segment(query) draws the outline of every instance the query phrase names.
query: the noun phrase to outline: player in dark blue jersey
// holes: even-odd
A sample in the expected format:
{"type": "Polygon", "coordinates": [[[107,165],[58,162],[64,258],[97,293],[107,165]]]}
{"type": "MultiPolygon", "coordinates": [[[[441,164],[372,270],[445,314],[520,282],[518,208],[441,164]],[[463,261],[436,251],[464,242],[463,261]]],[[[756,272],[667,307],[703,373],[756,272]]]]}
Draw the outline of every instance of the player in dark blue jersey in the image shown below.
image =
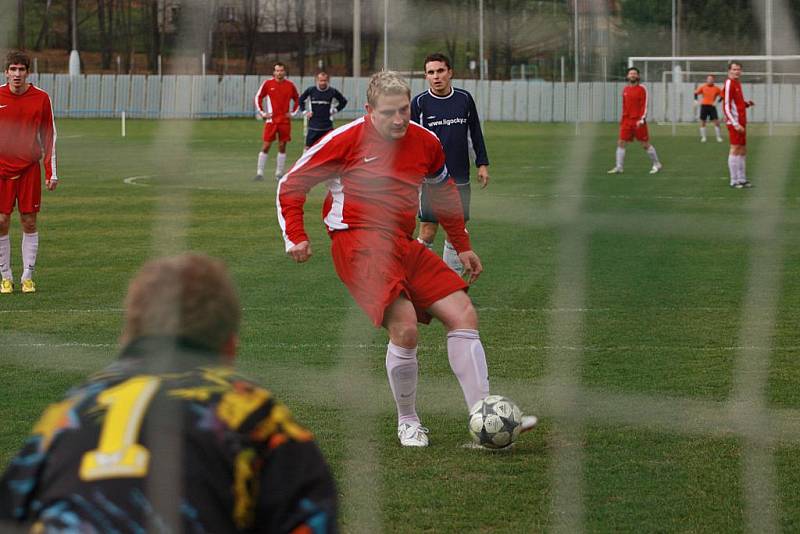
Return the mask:
{"type": "Polygon", "coordinates": [[[307,88],[300,97],[299,105],[301,109],[307,110],[307,101],[310,102],[311,110],[304,113],[308,119],[308,131],[306,137],[305,146],[306,150],[327,133],[334,129],[333,125],[332,116],[343,109],[347,104],[347,99],[336,89],[329,85],[329,75],[325,72],[319,72],[316,77],[316,85],[307,88]],[[337,104],[332,104],[335,99],[337,104]]]}
{"type": "MultiPolygon", "coordinates": [[[[476,106],[470,93],[462,89],[452,87],[451,81],[453,74],[449,58],[440,52],[425,57],[424,67],[429,89],[413,98],[411,108],[411,119],[434,132],[441,141],[446,157],[446,165],[459,190],[465,221],[469,220],[470,196],[470,151],[474,152],[478,180],[483,189],[489,184],[488,159],[476,106]]],[[[418,239],[430,249],[436,235],[438,222],[430,206],[430,189],[423,185],[420,200],[420,230],[418,239]]],[[[442,258],[454,270],[460,273],[463,267],[453,246],[446,239],[442,258]]]]}
{"type": "Polygon", "coordinates": [[[30,532],[109,533],[179,532],[192,533],[273,532],[336,533],[336,491],[331,474],[310,432],[294,421],[289,410],[268,391],[235,372],[232,365],[236,353],[241,306],[226,268],[221,262],[202,255],[186,254],[149,262],[131,282],[125,304],[125,327],[121,340],[124,346],[119,359],[45,410],[19,454],[12,459],[0,482],[0,533],[30,528],[30,532]]]}

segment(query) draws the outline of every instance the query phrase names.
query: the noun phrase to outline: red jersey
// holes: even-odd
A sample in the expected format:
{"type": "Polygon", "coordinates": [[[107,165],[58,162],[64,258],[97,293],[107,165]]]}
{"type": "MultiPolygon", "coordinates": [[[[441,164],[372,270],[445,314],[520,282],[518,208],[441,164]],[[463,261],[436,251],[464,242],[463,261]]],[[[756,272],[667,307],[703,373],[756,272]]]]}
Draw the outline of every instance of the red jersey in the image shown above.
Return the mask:
{"type": "Polygon", "coordinates": [[[725,80],[724,91],[724,98],[723,111],[726,120],[726,124],[733,126],[740,125],[745,126],[747,122],[746,113],[746,109],[748,106],[744,99],[740,80],[734,80],[729,78],[725,80]]]}
{"type": "Polygon", "coordinates": [[[432,198],[433,209],[458,253],[472,249],[465,226],[459,194],[446,168],[444,152],[438,139],[432,132],[412,122],[403,138],[396,140],[386,140],[375,129],[367,115],[333,131],[308,150],[279,182],[277,193],[278,218],[284,237],[287,251],[296,244],[308,239],[303,223],[303,208],[307,193],[315,184],[328,180],[329,193],[323,209],[324,222],[330,232],[359,228],[383,230],[396,236],[411,240],[416,226],[415,217],[419,207],[419,191],[422,183],[441,184],[441,188],[432,198]]]}
{"type": "Polygon", "coordinates": [[[640,84],[632,85],[629,84],[624,87],[622,98],[623,98],[623,111],[620,123],[637,123],[646,119],[647,112],[648,96],[645,86],[640,84]]]}
{"type": "Polygon", "coordinates": [[[13,94],[7,83],[0,86],[0,178],[18,177],[24,169],[44,158],[45,173],[47,181],[56,176],[56,153],[55,149],[56,135],[51,101],[47,93],[32,85],[21,95],[13,94]]]}
{"type": "Polygon", "coordinates": [[[256,109],[260,112],[272,113],[272,117],[266,120],[275,124],[291,122],[286,114],[290,112],[290,101],[294,100],[294,105],[291,110],[292,113],[296,112],[299,106],[299,94],[294,84],[285,78],[281,83],[273,78],[262,83],[255,97],[255,103],[256,109]]]}

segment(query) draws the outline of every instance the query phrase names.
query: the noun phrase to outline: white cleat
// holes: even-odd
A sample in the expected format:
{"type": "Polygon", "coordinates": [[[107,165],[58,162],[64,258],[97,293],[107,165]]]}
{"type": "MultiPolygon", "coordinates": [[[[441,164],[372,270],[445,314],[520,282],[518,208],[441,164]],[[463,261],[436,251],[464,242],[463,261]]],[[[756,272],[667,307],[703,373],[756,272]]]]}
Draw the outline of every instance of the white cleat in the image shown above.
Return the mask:
{"type": "Polygon", "coordinates": [[[520,433],[527,432],[531,430],[536,426],[538,422],[538,417],[531,415],[526,415],[522,417],[520,425],[520,433]]]}
{"type": "Polygon", "coordinates": [[[701,143],[705,143],[707,142],[707,138],[703,137],[702,139],[701,137],[701,143]]]}
{"type": "Polygon", "coordinates": [[[718,143],[722,143],[723,141],[724,140],[720,137],[717,137],[716,139],[718,143]]]}
{"type": "Polygon", "coordinates": [[[607,170],[607,174],[621,174],[623,173],[623,169],[620,167],[616,167],[615,165],[615,167],[608,171],[607,170]]]}
{"type": "Polygon", "coordinates": [[[429,444],[428,434],[430,430],[418,423],[402,423],[398,425],[398,437],[402,446],[407,447],[427,447],[429,444]]]}
{"type": "Polygon", "coordinates": [[[655,163],[649,172],[649,174],[657,174],[662,168],[663,167],[661,163],[657,163],[656,165],[655,163]]]}

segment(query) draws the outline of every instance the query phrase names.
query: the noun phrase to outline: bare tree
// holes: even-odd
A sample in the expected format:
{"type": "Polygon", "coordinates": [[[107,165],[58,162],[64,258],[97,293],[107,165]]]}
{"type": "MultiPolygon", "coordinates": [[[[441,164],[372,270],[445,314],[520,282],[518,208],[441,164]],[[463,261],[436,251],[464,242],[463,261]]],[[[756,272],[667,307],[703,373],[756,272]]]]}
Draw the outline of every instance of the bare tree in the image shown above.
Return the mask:
{"type": "Polygon", "coordinates": [[[259,6],[259,0],[244,0],[242,3],[242,15],[236,25],[244,47],[245,65],[245,74],[253,74],[256,72],[256,64],[257,46],[261,17],[259,6]]]}
{"type": "Polygon", "coordinates": [[[42,19],[42,24],[39,32],[34,46],[34,50],[39,51],[46,42],[45,39],[48,31],[50,16],[51,12],[52,0],[47,0],[45,6],[45,10],[42,19]]]}
{"type": "Polygon", "coordinates": [[[114,37],[114,0],[97,0],[97,7],[98,25],[101,48],[101,68],[105,70],[110,69],[113,51],[114,37]]]}
{"type": "Polygon", "coordinates": [[[305,69],[307,42],[305,33],[306,9],[306,4],[305,0],[295,0],[295,21],[297,36],[297,60],[299,68],[299,73],[301,77],[305,75],[305,69]]]}
{"type": "Polygon", "coordinates": [[[24,0],[18,0],[17,21],[17,49],[25,49],[25,25],[24,20],[25,8],[24,0]]]}

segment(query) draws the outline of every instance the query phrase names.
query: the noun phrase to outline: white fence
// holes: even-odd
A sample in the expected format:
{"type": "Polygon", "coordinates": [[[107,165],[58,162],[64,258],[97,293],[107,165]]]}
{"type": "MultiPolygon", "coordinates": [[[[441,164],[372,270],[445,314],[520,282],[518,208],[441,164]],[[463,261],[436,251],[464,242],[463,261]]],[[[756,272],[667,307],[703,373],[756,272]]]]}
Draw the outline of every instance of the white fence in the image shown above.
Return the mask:
{"type": "MultiPolygon", "coordinates": [[[[56,117],[114,117],[124,111],[129,118],[201,118],[254,116],[254,96],[264,78],[260,76],[122,75],[84,75],[73,77],[60,74],[40,74],[32,77],[32,81],[51,95],[56,117]]],[[[475,98],[480,116],[485,120],[532,122],[574,122],[577,114],[580,122],[617,122],[620,116],[622,83],[606,82],[569,83],[547,82],[454,80],[454,84],[471,92],[475,98]]],[[[673,115],[673,95],[676,104],[675,113],[677,122],[696,121],[697,112],[693,105],[694,84],[649,83],[649,115],[651,122],[671,122],[673,115]]],[[[800,84],[773,84],[772,89],[773,122],[800,122],[800,84]]],[[[367,78],[331,77],[331,83],[349,99],[348,105],[339,116],[343,118],[352,118],[361,114],[364,108],[367,78]]],[[[758,104],[748,112],[751,121],[767,122],[767,85],[744,83],[743,87],[745,96],[758,104]]],[[[313,77],[293,78],[300,92],[314,83],[313,77]]],[[[424,80],[415,78],[412,82],[412,94],[426,89],[424,80]]]]}

